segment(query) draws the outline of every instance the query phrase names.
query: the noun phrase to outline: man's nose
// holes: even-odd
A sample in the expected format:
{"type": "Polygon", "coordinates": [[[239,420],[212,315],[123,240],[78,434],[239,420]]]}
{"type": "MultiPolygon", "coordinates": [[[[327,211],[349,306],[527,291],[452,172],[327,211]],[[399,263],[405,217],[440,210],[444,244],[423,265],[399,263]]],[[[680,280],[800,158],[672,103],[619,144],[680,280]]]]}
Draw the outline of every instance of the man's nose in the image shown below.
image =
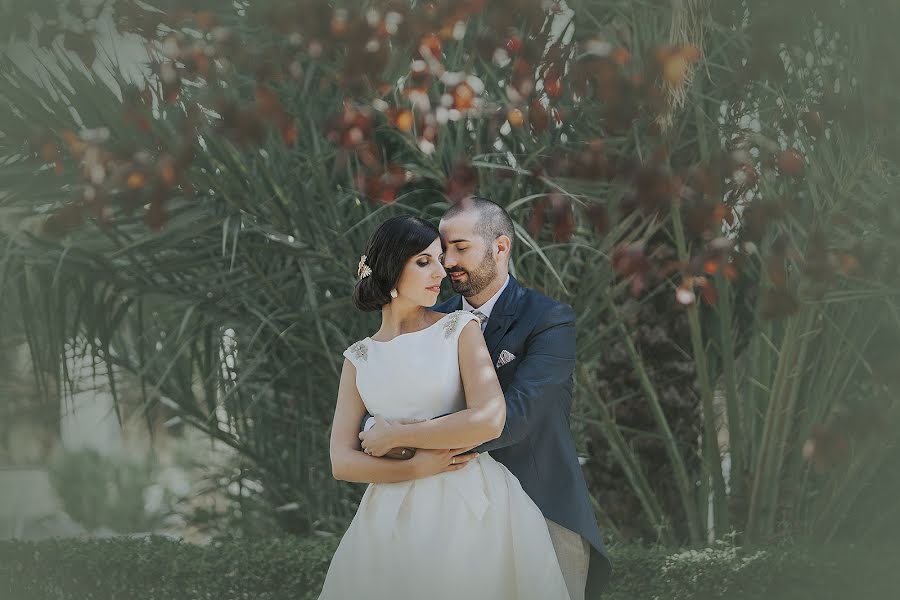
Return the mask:
{"type": "Polygon", "coordinates": [[[451,253],[447,252],[445,255],[443,265],[444,269],[449,269],[456,265],[456,259],[451,253]]]}

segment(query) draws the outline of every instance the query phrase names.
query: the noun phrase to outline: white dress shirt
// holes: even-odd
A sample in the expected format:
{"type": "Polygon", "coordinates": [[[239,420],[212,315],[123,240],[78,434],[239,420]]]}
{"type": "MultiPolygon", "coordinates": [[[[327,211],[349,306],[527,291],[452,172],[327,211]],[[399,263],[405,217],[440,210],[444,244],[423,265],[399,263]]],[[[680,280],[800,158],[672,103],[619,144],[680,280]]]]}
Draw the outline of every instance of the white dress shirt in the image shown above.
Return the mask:
{"type": "Polygon", "coordinates": [[[493,308],[500,296],[509,283],[510,277],[508,274],[503,285],[492,297],[479,307],[476,308],[469,304],[466,298],[462,296],[462,310],[470,311],[477,310],[486,316],[485,320],[480,326],[483,333],[493,308]]]}

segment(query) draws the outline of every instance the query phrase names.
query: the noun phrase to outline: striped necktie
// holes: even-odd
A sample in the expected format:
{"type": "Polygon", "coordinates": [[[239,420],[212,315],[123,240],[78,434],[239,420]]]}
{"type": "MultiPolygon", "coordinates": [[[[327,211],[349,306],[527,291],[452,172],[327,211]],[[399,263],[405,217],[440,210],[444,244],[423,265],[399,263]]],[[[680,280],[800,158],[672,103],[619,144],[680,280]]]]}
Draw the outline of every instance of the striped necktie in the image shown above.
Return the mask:
{"type": "Polygon", "coordinates": [[[485,324],[488,319],[487,315],[484,314],[476,309],[474,309],[470,311],[478,318],[482,332],[483,332],[485,328],[485,324]]]}

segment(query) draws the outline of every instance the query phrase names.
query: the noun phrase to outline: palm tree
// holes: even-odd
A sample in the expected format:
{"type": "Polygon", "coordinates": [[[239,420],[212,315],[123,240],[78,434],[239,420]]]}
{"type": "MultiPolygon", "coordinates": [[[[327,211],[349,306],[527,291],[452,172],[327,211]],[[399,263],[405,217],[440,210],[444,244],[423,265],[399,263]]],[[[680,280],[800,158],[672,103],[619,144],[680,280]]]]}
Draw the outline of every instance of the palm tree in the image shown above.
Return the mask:
{"type": "Polygon", "coordinates": [[[5,209],[19,216],[18,226],[4,232],[0,291],[18,305],[37,363],[65,388],[59,358],[67,340],[80,335],[105,362],[139,377],[149,416],[163,400],[191,424],[237,449],[246,460],[240,476],[259,490],[285,529],[340,531],[360,491],[331,480],[326,447],[341,350],[373,329],[373,318],[348,309],[357,258],[373,222],[402,210],[436,217],[450,202],[475,189],[505,205],[519,225],[514,273],[527,284],[573,304],[579,316],[578,430],[603,521],[623,532],[697,544],[737,527],[759,540],[775,534],[788,508],[801,529],[853,506],[852,494],[836,505],[809,508],[817,490],[873,479],[872,468],[811,481],[802,446],[867,372],[867,330],[884,327],[896,301],[896,283],[872,285],[890,237],[888,191],[896,178],[896,150],[887,131],[871,126],[897,90],[871,56],[887,47],[898,10],[873,13],[828,1],[812,7],[764,2],[582,2],[545,7],[526,1],[443,3],[362,10],[271,1],[192,13],[151,13],[127,1],[119,22],[161,36],[146,89],[118,80],[120,94],[99,84],[66,55],[58,58],[65,74],[54,95],[4,61],[6,118],[1,122],[5,209]],[[721,432],[727,431],[730,472],[722,469],[721,432]],[[823,366],[847,385],[823,388],[823,366]],[[867,269],[863,276],[846,267],[855,261],[867,269]],[[800,477],[802,492],[784,485],[800,477]],[[864,237],[866,249],[848,243],[864,237]]]}

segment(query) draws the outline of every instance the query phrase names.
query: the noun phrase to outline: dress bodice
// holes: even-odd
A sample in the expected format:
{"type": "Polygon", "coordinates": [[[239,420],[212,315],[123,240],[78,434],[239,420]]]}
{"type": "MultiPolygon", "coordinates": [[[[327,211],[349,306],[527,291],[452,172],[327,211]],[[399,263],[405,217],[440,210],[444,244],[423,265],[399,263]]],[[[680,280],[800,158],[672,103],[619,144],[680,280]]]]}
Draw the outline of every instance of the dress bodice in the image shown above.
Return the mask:
{"type": "Polygon", "coordinates": [[[425,329],[400,335],[388,341],[383,342],[365,338],[348,347],[343,354],[356,367],[356,385],[368,412],[373,415],[379,414],[389,419],[405,418],[428,419],[466,408],[458,361],[458,338],[466,322],[478,319],[473,313],[461,310],[446,315],[425,329]]]}

